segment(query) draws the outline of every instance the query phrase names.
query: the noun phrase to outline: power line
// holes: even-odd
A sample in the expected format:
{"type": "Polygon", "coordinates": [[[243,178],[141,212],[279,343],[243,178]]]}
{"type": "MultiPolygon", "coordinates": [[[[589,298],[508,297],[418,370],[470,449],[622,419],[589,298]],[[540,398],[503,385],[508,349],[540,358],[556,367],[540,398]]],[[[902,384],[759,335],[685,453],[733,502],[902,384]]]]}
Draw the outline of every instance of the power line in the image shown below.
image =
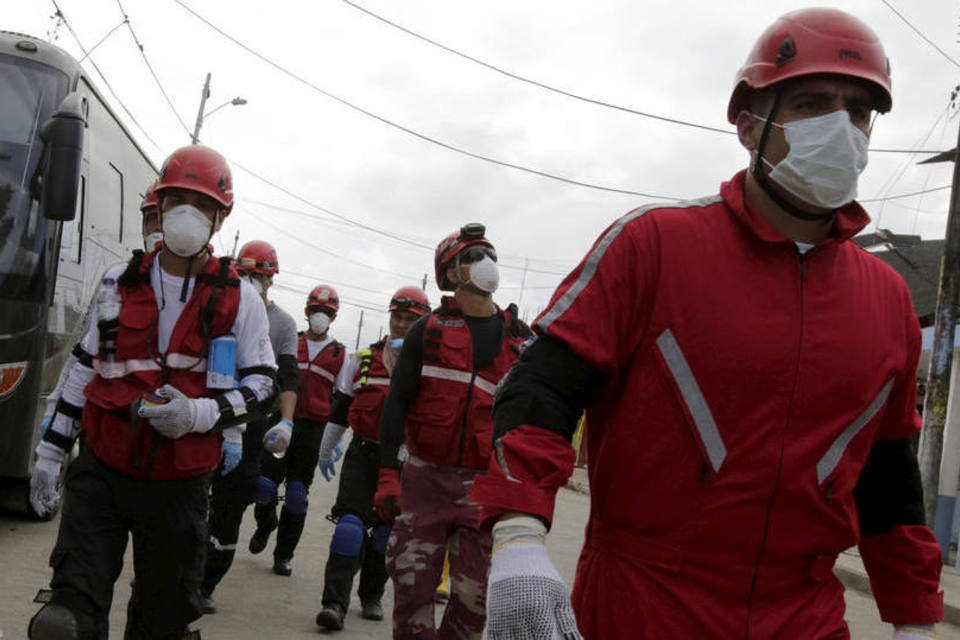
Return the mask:
{"type": "Polygon", "coordinates": [[[858,200],[856,201],[861,203],[872,202],[881,202],[900,199],[950,189],[952,185],[944,185],[937,187],[931,188],[913,192],[884,197],[858,200]]]}
{"type": "Polygon", "coordinates": [[[735,135],[733,131],[650,113],[588,97],[559,88],[512,72],[477,58],[427,37],[421,34],[396,23],[350,0],[342,0],[347,5],[407,34],[469,61],[484,67],[502,75],[573,99],[608,108],[632,114],[675,124],[728,135],[735,135]]]}
{"type": "Polygon", "coordinates": [[[653,194],[637,191],[604,186],[565,177],[473,152],[419,132],[366,109],[323,89],[279,64],[227,33],[191,8],[182,0],[173,0],[179,5],[210,28],[245,51],[284,74],[319,93],[351,109],[426,142],[475,159],[550,179],[586,188],[615,193],[639,196],[652,199],[678,201],[683,199],[678,197],[653,194]]]}
{"type": "Polygon", "coordinates": [[[960,68],[960,63],[949,55],[915,26],[895,7],[887,0],[880,0],[912,30],[922,39],[926,42],[956,67],[960,68]]]}
{"type": "MultiPolygon", "coordinates": [[[[389,317],[389,312],[384,310],[382,307],[377,307],[374,303],[364,302],[355,302],[345,299],[341,296],[339,299],[342,305],[344,304],[376,313],[389,317]]],[[[276,288],[300,294],[306,296],[310,291],[289,285],[279,284],[274,284],[272,288],[276,288]]]]}
{"type": "MultiPolygon", "coordinates": [[[[101,79],[109,92],[119,105],[128,117],[144,136],[156,149],[162,153],[166,153],[163,147],[158,144],[140,123],[119,97],[103,73],[93,59],[89,57],[89,62],[101,79]]],[[[88,58],[90,53],[84,46],[78,35],[55,0],[50,0],[55,8],[56,15],[63,23],[71,34],[80,49],[84,54],[84,58],[88,58]]]]}
{"type": "Polygon", "coordinates": [[[100,39],[97,43],[92,46],[78,62],[78,63],[82,63],[94,51],[102,44],[117,30],[123,26],[124,22],[120,22],[115,26],[100,39]]]}
{"type": "Polygon", "coordinates": [[[143,60],[160,92],[176,118],[187,133],[192,132],[175,107],[170,97],[164,88],[158,76],[146,55],[143,44],[140,41],[136,34],[120,0],[116,0],[117,4],[135,44],[139,51],[143,60]]]}

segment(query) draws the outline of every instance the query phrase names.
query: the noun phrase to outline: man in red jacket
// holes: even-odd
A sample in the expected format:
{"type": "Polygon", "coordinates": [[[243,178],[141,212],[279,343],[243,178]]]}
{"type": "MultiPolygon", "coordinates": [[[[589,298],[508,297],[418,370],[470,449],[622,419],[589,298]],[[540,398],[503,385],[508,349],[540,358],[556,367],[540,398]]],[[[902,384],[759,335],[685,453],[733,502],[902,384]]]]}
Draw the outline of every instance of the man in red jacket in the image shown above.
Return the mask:
{"type": "Polygon", "coordinates": [[[381,420],[379,485],[373,502],[382,521],[395,523],[387,547],[387,571],[394,584],[393,638],[397,640],[480,639],[484,626],[484,600],[490,549],[490,534],[479,529],[480,506],[467,498],[476,475],[487,467],[492,448],[492,406],[494,389],[516,359],[530,329],[516,318],[515,304],[502,311],[491,298],[499,283],[497,256],[482,224],[472,223],[442,240],[435,253],[435,271],[438,288],[455,294],[441,298],[441,306],[412,326],[407,334],[393,372],[381,420]],[[449,552],[451,593],[439,631],[434,624],[434,595],[443,570],[445,552],[449,552]],[[406,450],[401,475],[401,444],[406,450]]]}
{"type": "Polygon", "coordinates": [[[895,638],[928,638],[943,614],[939,548],[924,522],[918,467],[909,442],[919,427],[914,397],[920,335],[908,288],[890,268],[849,240],[870,221],[855,199],[858,174],[864,169],[872,114],[891,109],[890,80],[886,56],[876,36],[863,22],[835,9],[807,9],[784,15],[763,33],[738,76],[727,113],[751,159],[750,168],[721,186],[720,195],[682,204],[638,208],[612,224],[562,284],[534,326],[541,338],[526,351],[497,394],[494,458],[471,491],[495,537],[488,598],[488,638],[552,638],[555,627],[567,637],[608,638],[848,638],[842,586],[831,571],[838,552],[858,543],[882,618],[895,625],[895,638]],[[584,407],[589,425],[591,513],[573,592],[574,622],[564,587],[543,546],[557,491],[571,473],[574,455],[569,441],[584,407]]]}
{"type": "Polygon", "coordinates": [[[67,471],[59,533],[50,561],[53,571],[51,601],[31,619],[28,634],[31,640],[105,640],[114,584],[120,574],[129,536],[133,539],[134,586],[124,636],[129,639],[182,638],[189,623],[200,616],[199,586],[202,575],[210,474],[223,458],[239,460],[244,422],[257,417],[274,393],[275,366],[264,307],[253,286],[240,280],[230,259],[209,256],[209,241],[233,207],[232,174],[222,155],[207,147],[196,145],[178,149],[165,162],[156,185],[163,230],[162,246],[151,253],[135,252],[130,262],[106,269],[90,312],[91,324],[74,353],[77,359],[66,376],[53,420],[36,450],[45,485],[53,481],[82,426],[85,446],[67,471]]]}

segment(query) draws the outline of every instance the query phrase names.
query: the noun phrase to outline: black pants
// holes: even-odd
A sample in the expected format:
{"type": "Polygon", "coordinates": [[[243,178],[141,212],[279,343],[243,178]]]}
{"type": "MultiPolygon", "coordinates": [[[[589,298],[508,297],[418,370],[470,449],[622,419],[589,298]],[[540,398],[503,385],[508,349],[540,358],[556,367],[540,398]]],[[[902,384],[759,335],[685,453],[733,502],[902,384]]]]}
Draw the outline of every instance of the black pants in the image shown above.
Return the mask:
{"type": "MultiPolygon", "coordinates": [[[[319,450],[323,435],[325,424],[303,419],[296,419],[290,444],[284,457],[278,459],[265,450],[261,456],[261,474],[274,482],[278,486],[286,480],[288,497],[290,483],[294,481],[301,482],[308,490],[313,481],[319,458],[319,450]]],[[[288,560],[292,558],[304,527],[306,516],[306,509],[301,513],[291,511],[285,503],[280,515],[274,559],[288,560]]],[[[276,518],[274,505],[258,505],[256,512],[258,526],[271,527],[276,518]]]]}
{"type": "MultiPolygon", "coordinates": [[[[359,517],[369,530],[384,524],[373,509],[374,499],[377,488],[380,463],[380,447],[378,443],[357,436],[353,438],[345,454],[341,468],[337,499],[332,509],[333,518],[338,520],[349,513],[359,517]]],[[[365,537],[360,557],[349,557],[330,551],[325,570],[325,581],[321,604],[338,603],[345,612],[348,608],[354,575],[360,571],[358,592],[361,602],[380,601],[388,578],[383,553],[375,549],[372,535],[368,533],[365,537]]]]}
{"type": "Polygon", "coordinates": [[[201,592],[208,597],[230,569],[235,556],[243,514],[248,506],[255,501],[257,478],[260,473],[260,458],[263,451],[262,439],[266,429],[266,422],[262,420],[247,424],[243,437],[243,457],[237,467],[224,476],[219,469],[213,476],[210,494],[209,535],[206,548],[206,558],[201,592]]]}
{"type": "Polygon", "coordinates": [[[203,568],[203,552],[206,535],[209,475],[170,481],[135,480],[104,467],[88,448],[84,448],[67,472],[58,538],[50,559],[53,570],[51,603],[71,609],[81,623],[83,636],[106,640],[107,619],[112,601],[114,584],[121,573],[128,535],[132,534],[135,583],[128,612],[124,640],[168,639],[181,638],[190,622],[200,617],[199,589],[203,568]]]}

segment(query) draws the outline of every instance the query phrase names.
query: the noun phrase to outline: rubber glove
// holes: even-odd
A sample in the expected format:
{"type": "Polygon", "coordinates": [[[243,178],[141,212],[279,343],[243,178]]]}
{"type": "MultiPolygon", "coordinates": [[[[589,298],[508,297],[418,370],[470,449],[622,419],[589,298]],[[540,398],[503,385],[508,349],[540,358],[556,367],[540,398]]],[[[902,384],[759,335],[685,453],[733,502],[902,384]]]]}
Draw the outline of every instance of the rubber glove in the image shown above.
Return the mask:
{"type": "Polygon", "coordinates": [[[242,442],[235,442],[224,440],[222,447],[222,468],[221,475],[226,475],[234,470],[238,466],[242,459],[242,442]]]}

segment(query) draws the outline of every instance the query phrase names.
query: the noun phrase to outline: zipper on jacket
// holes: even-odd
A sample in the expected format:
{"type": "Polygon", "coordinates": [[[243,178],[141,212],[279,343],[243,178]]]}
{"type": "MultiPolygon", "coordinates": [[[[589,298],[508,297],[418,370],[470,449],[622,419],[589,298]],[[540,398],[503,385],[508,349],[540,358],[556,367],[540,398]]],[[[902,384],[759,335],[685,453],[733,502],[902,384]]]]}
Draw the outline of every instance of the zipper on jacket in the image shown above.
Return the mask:
{"type": "Polygon", "coordinates": [[[457,466],[462,466],[465,446],[465,437],[467,430],[467,425],[469,417],[474,383],[478,372],[474,369],[471,373],[471,377],[467,391],[466,402],[463,418],[460,431],[458,461],[457,466]]]}
{"type": "Polygon", "coordinates": [[[745,628],[745,639],[749,640],[751,636],[750,631],[753,601],[769,533],[771,513],[778,490],[783,468],[786,433],[793,411],[793,403],[795,399],[800,367],[800,359],[804,336],[805,309],[804,300],[804,287],[807,268],[806,263],[807,255],[812,249],[805,253],[797,247],[797,251],[799,271],[799,335],[793,384],[787,415],[787,421],[782,430],[779,449],[779,456],[776,476],[764,516],[764,522],[762,536],[757,554],[747,602],[747,614],[745,628]]]}

